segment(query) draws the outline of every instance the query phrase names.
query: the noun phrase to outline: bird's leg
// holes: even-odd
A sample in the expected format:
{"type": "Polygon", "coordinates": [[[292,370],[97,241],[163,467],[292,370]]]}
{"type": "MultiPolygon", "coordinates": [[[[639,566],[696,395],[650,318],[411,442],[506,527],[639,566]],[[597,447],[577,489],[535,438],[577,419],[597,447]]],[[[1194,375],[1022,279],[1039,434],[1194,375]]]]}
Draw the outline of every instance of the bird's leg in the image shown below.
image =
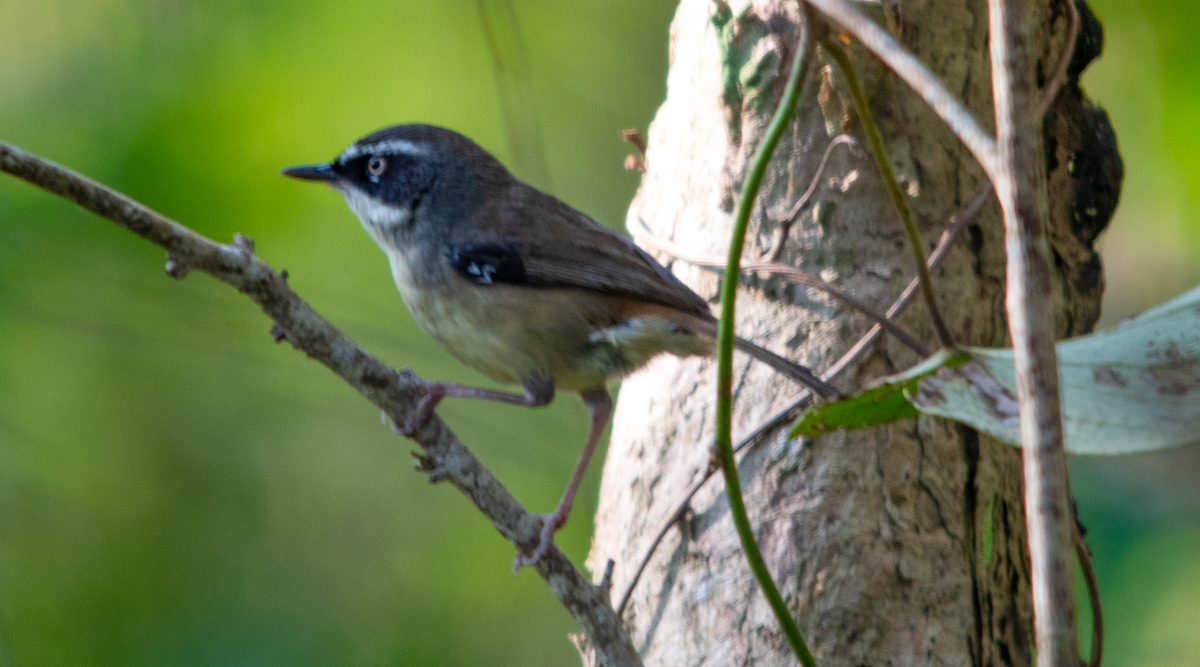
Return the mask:
{"type": "Polygon", "coordinates": [[[418,404],[414,414],[402,427],[392,424],[392,429],[400,435],[410,436],[427,424],[437,406],[443,398],[450,397],[475,398],[534,408],[545,406],[551,402],[555,393],[553,381],[539,376],[532,376],[524,382],[525,394],[519,394],[452,383],[430,382],[421,381],[424,385],[425,392],[418,404]]]}
{"type": "Polygon", "coordinates": [[[537,515],[542,524],[539,544],[531,554],[527,555],[518,552],[514,560],[514,575],[521,566],[536,564],[552,545],[554,533],[565,525],[571,510],[574,498],[596,447],[612,413],[613,405],[612,399],[605,387],[598,387],[581,392],[581,397],[592,418],[589,434],[570,481],[559,504],[552,513],[544,515],[537,515]]]}

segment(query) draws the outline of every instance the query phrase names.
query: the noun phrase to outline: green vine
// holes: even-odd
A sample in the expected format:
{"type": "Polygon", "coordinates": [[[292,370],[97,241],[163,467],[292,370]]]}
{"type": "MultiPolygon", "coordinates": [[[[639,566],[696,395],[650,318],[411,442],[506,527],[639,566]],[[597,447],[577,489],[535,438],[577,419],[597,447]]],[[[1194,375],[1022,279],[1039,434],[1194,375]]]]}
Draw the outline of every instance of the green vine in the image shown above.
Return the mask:
{"type": "Polygon", "coordinates": [[[879,129],[875,123],[865,96],[857,78],[856,72],[844,50],[833,40],[827,39],[822,41],[821,45],[837,63],[846,82],[869,143],[880,174],[899,213],[915,259],[920,287],[941,345],[947,349],[954,349],[956,345],[937,307],[925,255],[912,213],[908,207],[887,156],[879,129]]]}
{"type": "Polygon", "coordinates": [[[742,496],[732,443],[732,397],[735,300],[739,282],[740,262],[747,228],[758,190],[771,157],[793,114],[812,54],[811,20],[806,16],[801,25],[801,36],[792,69],[779,106],[756,153],[744,183],[735,215],[727,265],[721,291],[721,314],[718,333],[718,389],[715,431],[718,454],[724,474],[730,511],[748,562],[761,588],[794,652],[804,667],[817,667],[802,635],[772,579],[756,543],[742,496]]]}

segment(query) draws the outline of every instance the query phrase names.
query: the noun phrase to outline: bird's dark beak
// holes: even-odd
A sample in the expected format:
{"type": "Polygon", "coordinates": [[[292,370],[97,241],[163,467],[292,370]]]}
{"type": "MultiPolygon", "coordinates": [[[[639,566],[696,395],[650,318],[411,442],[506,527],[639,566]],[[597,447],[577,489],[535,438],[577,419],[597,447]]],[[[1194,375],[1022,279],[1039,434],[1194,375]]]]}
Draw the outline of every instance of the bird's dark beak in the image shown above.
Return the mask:
{"type": "Polygon", "coordinates": [[[342,176],[335,172],[331,164],[296,166],[283,169],[280,174],[289,177],[302,180],[332,182],[342,180],[342,176]]]}

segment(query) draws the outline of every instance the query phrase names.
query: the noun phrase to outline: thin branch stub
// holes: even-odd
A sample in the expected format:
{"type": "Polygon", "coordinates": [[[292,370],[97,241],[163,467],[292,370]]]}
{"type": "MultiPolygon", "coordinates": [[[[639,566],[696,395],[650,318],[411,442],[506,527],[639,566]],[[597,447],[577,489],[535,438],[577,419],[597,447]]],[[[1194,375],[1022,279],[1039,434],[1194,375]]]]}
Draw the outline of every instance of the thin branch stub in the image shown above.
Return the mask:
{"type": "Polygon", "coordinates": [[[180,258],[172,253],[168,253],[168,260],[164,268],[168,276],[174,279],[179,280],[183,279],[190,272],[191,268],[180,258]]]}

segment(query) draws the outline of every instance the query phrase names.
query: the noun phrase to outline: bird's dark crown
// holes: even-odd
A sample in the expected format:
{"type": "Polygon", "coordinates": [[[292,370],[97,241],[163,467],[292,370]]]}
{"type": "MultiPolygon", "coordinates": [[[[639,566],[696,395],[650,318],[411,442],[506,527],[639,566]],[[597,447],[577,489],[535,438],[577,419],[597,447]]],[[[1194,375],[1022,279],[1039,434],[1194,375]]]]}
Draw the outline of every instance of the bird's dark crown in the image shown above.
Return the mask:
{"type": "Polygon", "coordinates": [[[400,205],[409,204],[412,197],[427,191],[439,180],[466,185],[466,181],[474,181],[475,189],[506,181],[512,177],[499,161],[472,140],[456,132],[435,126],[414,124],[394,126],[377,131],[357,141],[342,152],[330,165],[334,172],[368,194],[388,203],[400,205]]]}

